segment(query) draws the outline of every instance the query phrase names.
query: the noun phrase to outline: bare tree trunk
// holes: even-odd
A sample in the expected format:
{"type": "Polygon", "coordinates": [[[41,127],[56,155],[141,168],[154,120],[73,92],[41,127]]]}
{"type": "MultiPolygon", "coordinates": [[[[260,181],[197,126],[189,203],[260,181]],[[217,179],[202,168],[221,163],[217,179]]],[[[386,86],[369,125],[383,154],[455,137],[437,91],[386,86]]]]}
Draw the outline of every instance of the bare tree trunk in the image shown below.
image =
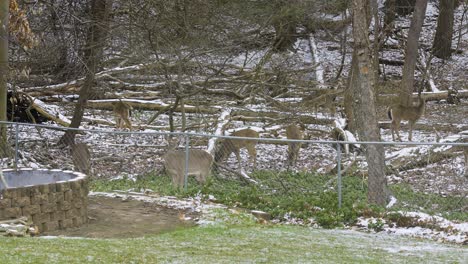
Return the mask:
{"type": "Polygon", "coordinates": [[[413,91],[414,79],[414,74],[417,60],[418,56],[418,43],[424,20],[428,0],[416,0],[415,9],[408,34],[406,47],[405,50],[405,60],[403,70],[403,74],[399,97],[400,104],[404,106],[409,106],[411,103],[411,95],[413,91]]]}
{"type": "MultiPolygon", "coordinates": [[[[79,93],[79,99],[78,99],[70,126],[72,128],[78,128],[81,123],[85,107],[90,93],[94,84],[94,76],[101,60],[104,43],[108,29],[109,17],[111,2],[110,0],[91,0],[91,26],[88,32],[86,46],[84,55],[85,59],[86,75],[85,81],[79,93]]],[[[72,145],[74,142],[76,131],[72,130],[68,130],[62,137],[60,142],[67,145],[72,145]]]]}
{"type": "MultiPolygon", "coordinates": [[[[353,92],[353,87],[359,86],[359,69],[357,61],[356,50],[354,50],[352,56],[350,73],[349,74],[347,86],[345,90],[344,97],[344,110],[348,121],[348,125],[347,129],[352,132],[355,132],[357,127],[356,126],[353,103],[354,99],[353,92]]],[[[367,22],[367,28],[369,27],[371,19],[371,15],[369,1],[366,1],[365,6],[365,18],[367,22]]]]}
{"type": "MultiPolygon", "coordinates": [[[[9,70],[8,59],[8,44],[9,33],[8,29],[9,21],[9,1],[3,0],[5,1],[0,1],[0,121],[7,121],[7,78],[9,70]]],[[[7,125],[0,125],[0,157],[7,156],[9,152],[8,150],[7,137],[7,125]]]]}
{"type": "Polygon", "coordinates": [[[347,86],[344,93],[344,109],[346,117],[348,121],[348,130],[352,132],[356,132],[356,127],[353,106],[353,88],[357,85],[359,80],[358,67],[355,49],[352,54],[351,66],[349,75],[348,80],[347,86]]]}
{"type": "Polygon", "coordinates": [[[380,41],[380,37],[381,27],[378,12],[378,0],[370,0],[370,4],[372,16],[374,21],[374,28],[373,57],[374,78],[375,82],[374,91],[375,96],[377,96],[379,89],[379,59],[380,41]]]}
{"type": "Polygon", "coordinates": [[[439,58],[446,59],[450,58],[452,52],[451,48],[452,42],[453,29],[454,21],[454,16],[455,0],[440,0],[439,13],[437,27],[435,36],[433,44],[433,55],[439,58]]]}
{"type": "MultiPolygon", "coordinates": [[[[375,85],[373,64],[371,60],[368,33],[368,23],[366,20],[366,4],[367,0],[353,0],[353,34],[355,42],[355,57],[358,69],[358,85],[352,87],[354,112],[360,140],[367,141],[380,141],[380,132],[378,125],[376,112],[374,91],[371,86],[375,85]]],[[[365,150],[365,154],[368,165],[368,201],[372,204],[384,205],[387,200],[387,187],[385,173],[385,163],[384,150],[382,145],[366,145],[365,150]]]]}

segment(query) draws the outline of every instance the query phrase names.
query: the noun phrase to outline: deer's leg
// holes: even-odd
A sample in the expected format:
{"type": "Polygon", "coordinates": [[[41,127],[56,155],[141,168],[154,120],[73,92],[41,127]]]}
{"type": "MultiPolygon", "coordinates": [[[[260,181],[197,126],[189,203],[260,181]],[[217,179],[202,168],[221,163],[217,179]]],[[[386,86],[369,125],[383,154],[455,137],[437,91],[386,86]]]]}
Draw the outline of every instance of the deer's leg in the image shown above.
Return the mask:
{"type": "Polygon", "coordinates": [[[178,186],[178,182],[179,182],[178,180],[177,173],[170,171],[168,171],[168,173],[171,177],[172,178],[172,182],[174,186],[178,186]]]}
{"type": "Polygon", "coordinates": [[[410,121],[409,122],[409,132],[408,141],[412,141],[412,133],[414,122],[410,121]]]}
{"type": "Polygon", "coordinates": [[[184,187],[185,179],[185,168],[183,171],[179,171],[177,175],[178,180],[178,184],[177,185],[179,188],[183,188],[184,187]]]}
{"type": "Polygon", "coordinates": [[[288,148],[288,155],[287,157],[288,171],[291,166],[292,168],[293,150],[294,152],[293,148],[292,143],[289,143],[288,148]]]}
{"type": "Polygon", "coordinates": [[[247,148],[250,158],[250,161],[253,165],[254,170],[256,167],[256,154],[257,154],[256,152],[255,145],[251,146],[247,148]]]}
{"type": "Polygon", "coordinates": [[[128,118],[128,117],[124,119],[125,124],[125,128],[126,126],[130,131],[132,128],[132,127],[131,123],[128,118]]]}
{"type": "Polygon", "coordinates": [[[120,127],[119,126],[119,120],[118,116],[115,116],[115,120],[116,128],[120,127]]]}
{"type": "Polygon", "coordinates": [[[398,141],[401,141],[401,138],[399,133],[400,127],[400,120],[396,121],[398,120],[395,120],[394,129],[398,141]]]}
{"type": "Polygon", "coordinates": [[[256,169],[257,157],[257,153],[254,145],[252,152],[253,158],[253,163],[254,169],[256,169]]]}

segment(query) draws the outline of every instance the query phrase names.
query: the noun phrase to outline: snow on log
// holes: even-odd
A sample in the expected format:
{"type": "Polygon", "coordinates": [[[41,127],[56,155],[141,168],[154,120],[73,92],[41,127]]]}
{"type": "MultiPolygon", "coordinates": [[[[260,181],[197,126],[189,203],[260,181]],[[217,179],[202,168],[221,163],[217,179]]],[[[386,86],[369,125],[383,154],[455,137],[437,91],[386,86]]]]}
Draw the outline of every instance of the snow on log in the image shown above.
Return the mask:
{"type": "MultiPolygon", "coordinates": [[[[221,113],[220,116],[218,120],[218,124],[214,133],[214,135],[223,135],[224,129],[224,128],[227,124],[229,122],[229,118],[228,117],[230,116],[231,110],[228,108],[221,113]]],[[[208,153],[209,153],[214,156],[215,151],[216,141],[220,138],[216,137],[211,137],[208,142],[208,150],[207,148],[208,153]]]]}
{"type": "Polygon", "coordinates": [[[426,56],[424,51],[422,50],[420,50],[420,54],[421,58],[420,63],[422,67],[425,72],[425,74],[429,83],[430,88],[432,92],[440,92],[440,91],[436,86],[433,78],[430,72],[430,64],[426,63],[426,56]]]}
{"type": "MultiPolygon", "coordinates": [[[[440,91],[436,92],[422,92],[423,98],[427,101],[434,101],[443,100],[448,98],[448,91],[440,91]]],[[[395,99],[397,99],[398,95],[394,94],[388,94],[386,95],[380,95],[377,97],[378,103],[383,104],[388,104],[393,103],[395,99]]],[[[458,98],[468,98],[468,90],[458,90],[457,94],[458,98]]],[[[412,97],[414,98],[412,99],[417,99],[418,95],[417,93],[413,93],[412,97]]]]}
{"type": "Polygon", "coordinates": [[[54,106],[48,105],[43,102],[40,100],[35,98],[31,98],[32,102],[32,108],[33,108],[43,116],[63,126],[69,126],[71,122],[68,118],[61,114],[58,106],[54,106]]]}
{"type": "MultiPolygon", "coordinates": [[[[332,133],[332,136],[335,140],[340,141],[357,142],[357,140],[353,134],[349,131],[344,129],[346,125],[346,120],[341,118],[335,120],[334,125],[335,126],[331,133],[332,133]]],[[[345,152],[345,154],[349,154],[350,150],[350,144],[343,144],[345,152]]],[[[360,149],[360,144],[351,144],[352,148],[355,149],[360,149]]]]}
{"type": "MultiPolygon", "coordinates": [[[[170,105],[160,100],[151,100],[151,101],[132,99],[122,99],[122,101],[127,103],[134,108],[142,109],[147,110],[160,110],[168,107],[170,105]]],[[[203,113],[214,114],[220,112],[220,107],[195,106],[190,105],[184,105],[185,111],[187,113],[203,113]]],[[[110,99],[106,100],[89,100],[86,106],[90,108],[101,109],[105,109],[109,110],[113,108],[112,103],[120,100],[118,99],[110,99]]],[[[177,107],[176,111],[181,111],[181,107],[177,107]]]]}
{"type": "MultiPolygon", "coordinates": [[[[154,64],[155,63],[150,63],[148,64],[140,64],[124,67],[117,67],[100,72],[95,74],[95,79],[99,79],[107,77],[111,74],[126,72],[137,71],[145,68],[154,64]]],[[[71,86],[78,86],[82,84],[82,81],[83,83],[85,79],[84,77],[75,80],[59,84],[39,86],[33,87],[28,87],[27,89],[28,91],[49,90],[56,90],[65,89],[71,86]]]]}

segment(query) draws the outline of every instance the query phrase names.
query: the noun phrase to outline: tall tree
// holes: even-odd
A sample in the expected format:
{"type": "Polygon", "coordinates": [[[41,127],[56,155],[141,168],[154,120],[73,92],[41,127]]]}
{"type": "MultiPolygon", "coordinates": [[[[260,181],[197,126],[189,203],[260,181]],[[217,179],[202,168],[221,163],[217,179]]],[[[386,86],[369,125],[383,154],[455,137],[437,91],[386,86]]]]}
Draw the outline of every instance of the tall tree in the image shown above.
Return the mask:
{"type": "MultiPolygon", "coordinates": [[[[359,75],[358,70],[359,70],[358,66],[356,50],[353,50],[352,56],[350,73],[349,74],[347,86],[344,93],[344,106],[345,114],[347,118],[348,122],[348,130],[355,132],[357,127],[355,122],[353,102],[354,101],[353,96],[353,87],[359,85],[359,75]]],[[[369,1],[365,1],[364,6],[365,4],[365,15],[364,17],[366,21],[368,28],[371,21],[371,10],[369,1]]]]}
{"type": "MultiPolygon", "coordinates": [[[[375,98],[373,86],[375,86],[375,69],[371,59],[369,35],[369,25],[366,17],[368,13],[366,6],[369,0],[353,0],[353,25],[354,47],[354,58],[356,61],[357,71],[353,73],[357,76],[356,86],[352,86],[354,115],[360,140],[367,141],[380,141],[380,131],[378,127],[375,98]]],[[[365,154],[368,165],[368,201],[372,204],[384,205],[387,200],[387,186],[385,174],[385,164],[384,149],[382,145],[371,144],[365,146],[365,154]]]]}
{"type": "MultiPolygon", "coordinates": [[[[9,24],[9,1],[0,1],[0,121],[7,121],[7,78],[9,70],[8,61],[8,40],[9,36],[8,32],[9,24]]],[[[0,157],[7,155],[7,129],[6,125],[0,125],[0,157]]]]}
{"type": "Polygon", "coordinates": [[[399,103],[404,106],[408,106],[412,103],[411,96],[413,92],[414,78],[414,74],[417,60],[418,56],[418,47],[420,34],[424,20],[428,0],[416,0],[415,7],[410,27],[408,34],[406,46],[405,51],[405,58],[403,70],[403,74],[399,97],[399,103]]]}
{"type": "Polygon", "coordinates": [[[437,26],[436,32],[433,44],[433,53],[436,57],[444,59],[448,59],[451,55],[452,51],[451,49],[453,32],[454,18],[455,0],[440,0],[438,21],[437,26]]]}
{"type": "MultiPolygon", "coordinates": [[[[7,1],[5,0],[0,2],[0,121],[7,121],[7,84],[9,73],[9,61],[8,57],[9,47],[9,38],[12,37],[16,39],[18,44],[25,50],[33,48],[37,42],[34,35],[31,31],[28,20],[24,11],[20,9],[16,0],[7,1]]],[[[7,144],[7,129],[5,125],[0,125],[0,157],[9,155],[10,150],[7,144]]]]}
{"type": "MultiPolygon", "coordinates": [[[[108,29],[110,12],[112,2],[109,0],[91,0],[90,6],[91,14],[91,22],[87,37],[84,53],[84,59],[86,71],[86,75],[84,83],[79,92],[79,98],[75,108],[72,120],[70,126],[72,128],[78,128],[81,123],[86,103],[95,81],[95,74],[98,68],[99,63],[101,62],[103,50],[108,29]]],[[[70,145],[74,143],[76,132],[75,130],[68,130],[61,138],[60,142],[67,145],[70,145]]]]}

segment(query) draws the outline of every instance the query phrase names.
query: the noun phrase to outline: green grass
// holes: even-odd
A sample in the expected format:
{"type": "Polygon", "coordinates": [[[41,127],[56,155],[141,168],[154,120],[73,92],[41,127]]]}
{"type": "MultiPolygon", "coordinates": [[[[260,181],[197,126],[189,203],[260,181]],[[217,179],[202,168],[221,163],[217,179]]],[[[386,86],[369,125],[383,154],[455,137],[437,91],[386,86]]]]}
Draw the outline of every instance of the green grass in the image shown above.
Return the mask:
{"type": "Polygon", "coordinates": [[[216,227],[196,227],[148,237],[133,239],[72,239],[58,238],[54,239],[34,238],[0,238],[0,263],[193,263],[244,263],[248,262],[263,263],[466,263],[468,256],[468,249],[464,247],[440,244],[428,241],[421,241],[386,235],[370,234],[341,230],[324,230],[293,226],[266,226],[258,225],[240,226],[216,227]]]}
{"type": "MultiPolygon", "coordinates": [[[[218,263],[405,263],[466,263],[468,259],[468,247],[413,239],[380,233],[367,233],[336,229],[332,230],[282,225],[259,225],[251,215],[218,209],[204,216],[204,220],[212,220],[213,224],[188,228],[162,234],[130,239],[4,238],[0,237],[0,263],[218,263]]],[[[265,171],[258,171],[253,176],[260,182],[262,187],[235,180],[221,180],[214,177],[202,186],[191,180],[187,191],[175,189],[167,176],[145,175],[136,180],[124,179],[112,181],[97,180],[91,181],[91,190],[96,191],[127,190],[138,190],[150,189],[162,195],[191,196],[201,193],[213,195],[222,203],[243,208],[264,210],[276,217],[281,217],[285,214],[305,219],[313,217],[324,226],[331,227],[353,222],[360,215],[383,215],[384,209],[367,206],[366,201],[367,188],[365,182],[356,177],[347,177],[343,179],[343,208],[339,210],[336,198],[336,184],[328,176],[297,173],[285,173],[275,174],[265,171]]],[[[437,203],[440,211],[448,210],[457,211],[458,207],[453,205],[453,197],[442,197],[417,193],[403,185],[392,186],[392,190],[401,201],[394,210],[408,210],[419,209],[429,201],[437,203]]],[[[392,214],[388,216],[401,221],[410,221],[392,214]]],[[[451,214],[460,218],[466,218],[466,213],[451,214]]],[[[432,213],[440,213],[431,206],[432,213]]]]}
{"type": "MultiPolygon", "coordinates": [[[[336,180],[326,175],[303,173],[296,173],[261,171],[257,171],[250,175],[261,184],[257,185],[233,179],[229,180],[212,177],[203,185],[199,185],[191,177],[187,191],[177,189],[172,187],[169,177],[151,174],[139,177],[136,181],[125,179],[110,181],[96,180],[91,183],[91,189],[97,191],[128,190],[139,190],[150,189],[162,195],[172,195],[180,197],[193,196],[200,192],[205,195],[212,195],[220,202],[227,205],[249,209],[261,210],[269,213],[276,218],[281,218],[287,215],[306,220],[313,218],[323,227],[334,227],[353,224],[359,216],[369,216],[384,217],[386,209],[367,205],[367,184],[361,178],[348,176],[343,178],[343,191],[342,208],[338,207],[336,180]]],[[[434,194],[427,194],[413,191],[408,185],[391,185],[390,189],[399,202],[390,210],[395,211],[418,211],[430,214],[438,214],[453,220],[468,221],[468,212],[462,211],[463,206],[467,204],[468,198],[452,197],[444,197],[434,194]]]]}
{"type": "Polygon", "coordinates": [[[468,221],[468,212],[462,209],[468,207],[468,198],[466,197],[443,196],[435,194],[429,194],[418,192],[413,192],[410,185],[406,184],[400,184],[391,187],[393,193],[401,202],[398,203],[393,210],[409,211],[421,211],[433,215],[437,214],[451,220],[455,220],[468,221]]]}

